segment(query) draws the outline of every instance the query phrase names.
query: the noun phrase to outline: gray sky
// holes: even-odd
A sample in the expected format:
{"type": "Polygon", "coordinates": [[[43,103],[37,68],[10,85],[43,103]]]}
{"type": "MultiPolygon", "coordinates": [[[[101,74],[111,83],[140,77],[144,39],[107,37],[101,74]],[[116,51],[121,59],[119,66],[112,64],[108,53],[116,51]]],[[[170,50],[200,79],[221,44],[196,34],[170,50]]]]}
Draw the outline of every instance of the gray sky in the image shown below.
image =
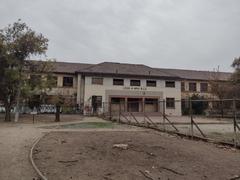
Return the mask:
{"type": "Polygon", "coordinates": [[[240,0],[37,0],[0,0],[0,29],[20,18],[30,26],[35,31],[40,32],[50,40],[48,53],[47,51],[48,58],[55,58],[61,61],[95,63],[106,61],[137,63],[145,64],[153,67],[180,68],[188,69],[211,70],[219,65],[221,71],[231,71],[230,65],[234,57],[240,56],[240,0]]]}

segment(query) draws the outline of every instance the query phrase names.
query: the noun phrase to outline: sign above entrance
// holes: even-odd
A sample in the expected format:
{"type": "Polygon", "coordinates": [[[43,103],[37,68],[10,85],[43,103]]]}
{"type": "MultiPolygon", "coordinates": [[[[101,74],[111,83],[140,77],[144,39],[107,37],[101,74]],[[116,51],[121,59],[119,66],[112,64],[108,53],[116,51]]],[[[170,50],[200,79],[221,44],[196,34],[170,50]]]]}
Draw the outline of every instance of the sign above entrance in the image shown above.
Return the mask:
{"type": "Polygon", "coordinates": [[[125,87],[122,89],[127,90],[132,90],[141,91],[145,91],[148,89],[145,87],[125,87]]]}

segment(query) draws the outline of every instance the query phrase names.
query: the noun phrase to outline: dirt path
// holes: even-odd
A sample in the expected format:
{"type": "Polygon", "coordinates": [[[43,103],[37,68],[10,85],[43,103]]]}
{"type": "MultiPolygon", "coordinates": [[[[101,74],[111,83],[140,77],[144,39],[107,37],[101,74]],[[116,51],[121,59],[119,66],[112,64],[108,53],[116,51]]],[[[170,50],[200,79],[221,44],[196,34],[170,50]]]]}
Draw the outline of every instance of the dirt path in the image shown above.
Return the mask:
{"type": "MultiPolygon", "coordinates": [[[[76,123],[87,122],[105,122],[104,120],[97,118],[86,117],[84,120],[80,118],[72,120],[71,118],[67,123],[67,121],[58,123],[48,122],[47,123],[39,122],[33,125],[30,120],[28,123],[6,123],[0,122],[0,180],[30,180],[37,179],[37,175],[34,170],[29,160],[29,153],[32,146],[36,139],[43,135],[43,133],[53,131],[93,131],[93,129],[54,129],[38,128],[41,127],[54,126],[59,125],[76,123]]],[[[110,129],[94,129],[94,131],[106,131],[110,129]]],[[[114,130],[113,128],[109,130],[114,130]]],[[[122,126],[124,129],[126,128],[122,126]]]]}
{"type": "Polygon", "coordinates": [[[30,163],[28,158],[30,149],[34,141],[41,135],[41,131],[39,129],[35,128],[31,125],[7,124],[1,123],[0,130],[0,180],[31,180],[36,177],[36,175],[30,163]]]}

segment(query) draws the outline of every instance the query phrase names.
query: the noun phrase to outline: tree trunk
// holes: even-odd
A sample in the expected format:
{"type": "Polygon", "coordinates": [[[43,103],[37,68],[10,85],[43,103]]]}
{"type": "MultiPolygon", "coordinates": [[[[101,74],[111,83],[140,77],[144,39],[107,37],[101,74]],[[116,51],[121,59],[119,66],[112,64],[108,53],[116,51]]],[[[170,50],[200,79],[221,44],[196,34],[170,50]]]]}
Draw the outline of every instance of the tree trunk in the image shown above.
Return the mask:
{"type": "Polygon", "coordinates": [[[20,94],[21,96],[20,84],[17,91],[16,103],[16,107],[15,112],[16,110],[15,115],[14,121],[17,122],[18,122],[19,118],[19,111],[20,107],[19,109],[20,101],[20,94]]]}
{"type": "Polygon", "coordinates": [[[16,102],[16,109],[14,121],[17,122],[18,122],[19,118],[19,114],[20,106],[19,108],[20,104],[21,89],[22,83],[22,66],[24,65],[22,65],[19,70],[19,77],[20,77],[18,82],[18,86],[16,87],[18,87],[17,91],[16,102]]]}
{"type": "Polygon", "coordinates": [[[10,122],[11,120],[11,110],[10,106],[5,106],[5,122],[10,122]]]}
{"type": "Polygon", "coordinates": [[[56,122],[60,122],[60,106],[58,104],[56,107],[55,121],[56,122]]]}

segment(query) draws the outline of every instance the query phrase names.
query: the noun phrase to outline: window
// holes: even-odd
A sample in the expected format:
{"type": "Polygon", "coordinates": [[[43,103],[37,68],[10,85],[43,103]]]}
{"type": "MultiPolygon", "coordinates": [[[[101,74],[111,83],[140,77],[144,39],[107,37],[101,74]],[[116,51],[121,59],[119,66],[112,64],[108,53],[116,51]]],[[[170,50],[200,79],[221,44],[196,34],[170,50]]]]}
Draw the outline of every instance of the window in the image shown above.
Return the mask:
{"type": "Polygon", "coordinates": [[[167,87],[174,88],[175,86],[175,81],[165,81],[165,87],[167,87]]]}
{"type": "Polygon", "coordinates": [[[112,98],[111,99],[111,104],[119,104],[122,103],[120,104],[125,105],[125,98],[121,98],[115,97],[117,98],[114,97],[112,98]]]}
{"type": "Polygon", "coordinates": [[[200,83],[200,91],[203,92],[208,92],[208,83],[200,83]]]}
{"type": "Polygon", "coordinates": [[[73,85],[73,77],[63,77],[63,87],[72,87],[73,85]]]}
{"type": "Polygon", "coordinates": [[[124,84],[124,79],[113,79],[113,85],[123,86],[124,84]]]}
{"type": "Polygon", "coordinates": [[[189,91],[194,92],[198,91],[197,90],[197,86],[196,83],[189,83],[189,91]]]}
{"type": "Polygon", "coordinates": [[[96,112],[97,108],[101,108],[102,106],[102,96],[92,96],[92,103],[93,111],[96,112]]]}
{"type": "Polygon", "coordinates": [[[175,108],[175,98],[166,98],[166,108],[175,108]]]}
{"type": "Polygon", "coordinates": [[[185,91],[185,82],[181,82],[181,91],[185,91]]]}
{"type": "Polygon", "coordinates": [[[156,104],[157,106],[158,102],[158,99],[146,98],[145,100],[145,104],[153,105],[156,104]]]}
{"type": "Polygon", "coordinates": [[[140,80],[131,80],[130,82],[130,86],[140,86],[141,84],[140,80]]]}
{"type": "Polygon", "coordinates": [[[147,80],[146,83],[148,87],[156,87],[156,81],[154,80],[147,80]]]}
{"type": "Polygon", "coordinates": [[[93,77],[92,80],[92,84],[103,85],[103,78],[95,77],[93,77]]]}

